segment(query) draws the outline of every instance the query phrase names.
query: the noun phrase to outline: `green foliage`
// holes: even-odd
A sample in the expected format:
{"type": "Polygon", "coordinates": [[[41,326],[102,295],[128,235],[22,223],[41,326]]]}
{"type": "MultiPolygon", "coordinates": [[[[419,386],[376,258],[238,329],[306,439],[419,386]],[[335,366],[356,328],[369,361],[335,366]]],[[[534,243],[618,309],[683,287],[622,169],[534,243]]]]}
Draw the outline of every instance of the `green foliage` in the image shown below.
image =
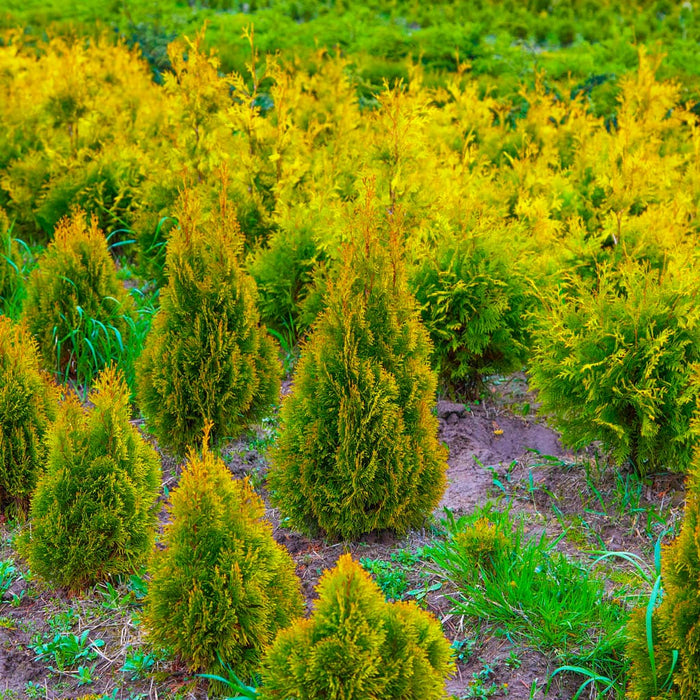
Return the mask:
{"type": "Polygon", "coordinates": [[[358,700],[366,698],[393,698],[405,700],[430,700],[444,697],[444,680],[453,670],[452,651],[436,619],[412,603],[387,603],[378,587],[364,570],[347,555],[343,555],[334,569],[325,572],[318,586],[319,597],[311,619],[298,621],[289,629],[281,632],[265,658],[260,696],[264,700],[285,700],[291,697],[302,697],[308,700],[358,700]]]}
{"type": "Polygon", "coordinates": [[[433,413],[436,378],[429,365],[430,342],[418,316],[415,302],[408,290],[396,231],[390,232],[390,243],[381,240],[370,194],[358,221],[362,229],[355,244],[349,247],[336,281],[331,282],[325,308],[303,350],[291,393],[282,404],[280,436],[272,453],[269,480],[272,498],[293,526],[307,531],[320,529],[331,537],[353,538],[375,529],[390,528],[401,531],[421,524],[440,499],[445,485],[445,451],[437,439],[437,421],[433,413]]]}
{"type": "Polygon", "coordinates": [[[311,229],[305,224],[281,229],[273,233],[267,245],[257,250],[250,263],[249,269],[257,284],[260,299],[259,306],[262,321],[291,347],[304,336],[314,318],[304,304],[314,286],[315,274],[325,257],[311,229]]]}
{"type": "Polygon", "coordinates": [[[43,468],[45,455],[44,436],[56,413],[57,394],[41,371],[36,345],[24,326],[16,325],[0,314],[0,512],[6,510],[15,515],[26,511],[39,474],[43,468]]]}
{"type": "Polygon", "coordinates": [[[0,208],[0,313],[15,318],[19,315],[24,295],[24,261],[19,242],[11,236],[13,228],[4,210],[0,208]]]}
{"type": "Polygon", "coordinates": [[[255,672],[261,655],[279,630],[286,627],[303,612],[303,602],[292,559],[284,548],[273,540],[271,527],[263,518],[265,507],[248,482],[233,479],[222,461],[208,452],[198,458],[192,451],[179,485],[172,495],[172,518],[164,537],[165,549],[154,553],[144,618],[151,641],[178,654],[195,670],[222,672],[229,663],[240,677],[246,678],[255,672]]]}
{"type": "Polygon", "coordinates": [[[530,375],[532,386],[537,389],[542,411],[551,414],[553,422],[568,445],[578,449],[598,439],[611,451],[619,464],[629,459],[641,474],[660,468],[681,472],[687,469],[696,440],[691,424],[699,391],[694,366],[700,359],[700,310],[697,303],[698,285],[696,279],[684,271],[657,275],[645,268],[631,263],[616,271],[601,267],[595,289],[573,277],[569,285],[545,297],[535,333],[530,375]]]}
{"type": "Polygon", "coordinates": [[[213,442],[237,436],[247,424],[265,415],[279,395],[280,364],[274,344],[258,323],[255,282],[242,268],[239,258],[243,239],[222,195],[220,210],[207,220],[201,213],[198,203],[185,197],[178,229],[171,233],[167,254],[168,283],[161,293],[161,309],[155,318],[136,371],[140,405],[149,427],[161,444],[181,454],[190,446],[200,444],[205,426],[210,423],[213,442]]]}
{"type": "Polygon", "coordinates": [[[628,643],[627,652],[632,662],[628,696],[634,700],[650,700],[654,698],[668,698],[672,700],[690,700],[700,695],[700,485],[699,458],[696,454],[688,484],[685,513],[680,535],[665,548],[661,562],[661,572],[647,605],[634,611],[628,627],[628,643]],[[660,588],[663,582],[663,594],[660,588]]]}
{"type": "Polygon", "coordinates": [[[602,677],[617,679],[623,677],[627,667],[623,657],[626,612],[607,595],[604,582],[580,564],[555,550],[556,542],[550,542],[545,535],[527,537],[522,519],[514,524],[508,512],[497,512],[489,505],[457,520],[449,513],[444,523],[448,536],[424,550],[460,591],[453,612],[506,628],[510,639],[519,639],[546,652],[554,652],[562,663],[587,666],[602,677]]]}
{"type": "Polygon", "coordinates": [[[430,333],[434,348],[433,356],[440,378],[451,392],[471,398],[477,397],[482,378],[487,375],[508,373],[521,368],[527,358],[528,340],[526,323],[527,301],[525,280],[512,261],[508,261],[502,247],[490,246],[475,235],[442,237],[437,247],[424,257],[412,279],[412,286],[421,310],[423,322],[430,333]]]}
{"type": "Polygon", "coordinates": [[[61,672],[77,664],[81,661],[87,661],[94,660],[98,655],[97,650],[105,644],[103,639],[89,640],[90,630],[85,629],[79,636],[71,633],[57,633],[47,641],[38,639],[31,647],[35,653],[37,660],[48,660],[57,671],[61,672]]]}
{"type": "Polygon", "coordinates": [[[49,451],[46,472],[40,478],[31,506],[32,528],[27,546],[29,563],[32,570],[51,582],[77,590],[111,575],[132,571],[153,546],[157,495],[160,484],[160,467],[156,452],[130,423],[128,388],[114,368],[107,368],[99,377],[89,398],[95,407],[86,411],[73,394],[69,395],[61,405],[58,418],[48,435],[49,451]]]}
{"type": "Polygon", "coordinates": [[[80,385],[89,385],[99,371],[111,363],[119,361],[130,342],[129,332],[135,321],[133,302],[118,279],[114,263],[110,255],[107,243],[94,217],[87,226],[84,212],[78,211],[70,218],[63,219],[56,229],[54,237],[28,279],[25,315],[28,326],[37,340],[46,366],[52,369],[59,378],[76,380],[80,385]]]}

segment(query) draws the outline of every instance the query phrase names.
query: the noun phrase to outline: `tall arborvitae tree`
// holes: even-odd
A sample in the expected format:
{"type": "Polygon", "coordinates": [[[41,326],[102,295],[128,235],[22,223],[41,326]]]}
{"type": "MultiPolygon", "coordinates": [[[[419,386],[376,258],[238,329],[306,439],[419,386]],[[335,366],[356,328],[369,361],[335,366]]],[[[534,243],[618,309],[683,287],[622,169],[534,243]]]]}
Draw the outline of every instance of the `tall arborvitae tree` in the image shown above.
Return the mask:
{"type": "Polygon", "coordinates": [[[167,262],[168,283],[162,293],[161,306],[137,367],[137,381],[140,404],[149,428],[162,444],[182,455],[188,447],[200,444],[205,425],[211,423],[211,438],[214,443],[225,437],[236,437],[247,424],[265,414],[279,395],[280,362],[273,341],[260,325],[256,304],[257,294],[254,281],[242,268],[240,258],[243,241],[234,212],[228,211],[225,195],[226,184],[224,177],[219,212],[206,218],[197,200],[184,192],[178,230],[173,232],[168,243],[167,262]]]}
{"type": "Polygon", "coordinates": [[[281,632],[265,658],[261,696],[263,700],[286,700],[291,697],[308,700],[363,700],[373,698],[392,698],[404,700],[438,700],[445,697],[444,682],[453,669],[452,651],[437,620],[414,603],[387,603],[377,585],[349,555],[343,555],[333,570],[325,572],[318,586],[319,597],[311,619],[298,621],[289,629],[281,632]]]}
{"type": "Polygon", "coordinates": [[[31,570],[53,583],[75,589],[91,584],[107,576],[132,571],[152,549],[155,529],[157,496],[160,485],[160,464],[156,452],[130,423],[129,389],[114,367],[109,367],[100,375],[90,396],[93,407],[85,410],[73,393],[62,403],[58,418],[49,433],[46,472],[41,476],[32,500],[30,514],[32,526],[27,548],[31,570]]]}
{"type": "Polygon", "coordinates": [[[303,601],[290,554],[272,538],[272,527],[263,520],[264,504],[247,481],[234,480],[222,461],[206,451],[200,458],[193,452],[172,499],[172,520],[165,532],[165,549],[154,553],[144,621],[154,642],[178,654],[194,669],[223,672],[222,663],[232,667],[239,677],[247,679],[255,672],[262,653],[273,640],[277,632],[303,613],[303,601]]]}
{"type": "Polygon", "coordinates": [[[353,538],[376,529],[390,528],[399,531],[420,525],[437,504],[445,487],[446,452],[437,439],[437,420],[432,411],[435,401],[436,377],[429,364],[430,340],[418,317],[417,305],[407,288],[397,214],[389,218],[388,234],[381,233],[370,192],[357,218],[359,230],[346,251],[337,280],[330,283],[326,306],[302,352],[291,395],[283,401],[280,438],[272,453],[272,464],[269,481],[272,497],[292,525],[306,531],[323,531],[331,537],[353,538]]]}
{"type": "Polygon", "coordinates": [[[679,536],[663,550],[661,573],[661,604],[654,610],[655,595],[648,605],[633,611],[628,628],[628,655],[632,661],[628,696],[634,700],[694,700],[700,696],[700,455],[696,454],[689,482],[683,525],[679,536]]]}
{"type": "Polygon", "coordinates": [[[51,422],[55,418],[58,396],[41,370],[36,345],[31,336],[23,326],[13,324],[7,317],[0,315],[0,512],[7,510],[14,515],[25,513],[29,505],[29,498],[36,485],[38,475],[43,468],[45,455],[44,436],[51,422]]]}

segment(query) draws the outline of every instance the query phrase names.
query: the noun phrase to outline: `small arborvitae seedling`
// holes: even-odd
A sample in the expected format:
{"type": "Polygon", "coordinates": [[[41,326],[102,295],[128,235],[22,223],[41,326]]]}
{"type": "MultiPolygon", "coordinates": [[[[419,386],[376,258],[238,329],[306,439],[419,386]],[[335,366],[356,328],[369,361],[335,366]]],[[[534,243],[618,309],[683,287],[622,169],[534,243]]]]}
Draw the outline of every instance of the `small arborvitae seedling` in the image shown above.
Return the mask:
{"type": "Polygon", "coordinates": [[[51,242],[27,281],[27,298],[25,302],[25,314],[28,326],[37,340],[46,365],[64,379],[73,379],[82,384],[90,384],[101,369],[120,358],[129,342],[129,330],[133,325],[135,314],[133,302],[117,277],[115,265],[109,251],[107,242],[94,217],[87,225],[85,214],[79,210],[71,217],[60,221],[51,242]]]}
{"type": "Polygon", "coordinates": [[[164,539],[165,549],[154,553],[144,621],[154,642],[179,655],[192,669],[222,673],[226,667],[232,668],[239,678],[247,679],[255,672],[262,654],[278,632],[303,613],[303,603],[293,561],[286,550],[274,541],[271,527],[263,518],[265,505],[247,481],[233,479],[223,462],[205,450],[201,458],[192,452],[178,487],[172,494],[171,523],[167,526],[164,539]]]}
{"type": "Polygon", "coordinates": [[[219,212],[207,219],[191,197],[185,197],[177,231],[173,231],[168,243],[167,260],[168,283],[161,295],[161,309],[156,317],[137,368],[138,398],[149,428],[162,444],[182,455],[188,447],[200,444],[205,425],[210,423],[212,443],[238,435],[246,425],[265,414],[278,397],[281,367],[274,343],[260,325],[256,304],[255,281],[241,268],[240,255],[243,241],[234,214],[228,210],[222,194],[219,212]]]}
{"type": "Polygon", "coordinates": [[[32,531],[27,545],[29,562],[32,570],[51,582],[73,589],[84,587],[111,575],[132,571],[150,551],[153,545],[156,516],[156,500],[160,484],[160,464],[157,454],[130,422],[129,390],[121,376],[111,367],[100,375],[90,396],[93,408],[85,409],[72,393],[61,405],[58,418],[48,435],[48,455],[46,471],[40,478],[31,506],[32,531]]]}
{"type": "Polygon", "coordinates": [[[58,396],[41,370],[36,345],[25,327],[14,324],[5,316],[0,315],[0,512],[8,510],[14,515],[25,513],[29,505],[29,499],[36,485],[38,476],[44,465],[45,452],[44,437],[51,421],[55,418],[58,396]]]}
{"type": "Polygon", "coordinates": [[[563,441],[576,449],[598,440],[620,464],[629,460],[642,475],[658,468],[684,472],[690,463],[697,436],[691,425],[700,390],[695,368],[700,359],[700,313],[697,301],[700,288],[695,278],[683,271],[669,270],[663,275],[630,261],[618,269],[600,268],[596,288],[574,277],[558,291],[543,294],[543,306],[538,314],[530,372],[532,386],[537,389],[542,412],[552,414],[552,422],[561,432],[563,441]]]}
{"type": "Polygon", "coordinates": [[[370,576],[348,555],[343,555],[334,569],[323,574],[318,589],[319,597],[311,619],[298,621],[289,629],[281,632],[266,656],[262,673],[261,700],[286,700],[293,697],[308,700],[365,700],[369,698],[392,698],[404,700],[435,700],[445,697],[444,681],[454,668],[451,648],[435,618],[412,602],[388,603],[370,576]]]}
{"type": "Polygon", "coordinates": [[[684,519],[681,531],[677,538],[664,548],[661,563],[661,575],[647,605],[633,611],[628,627],[628,639],[627,654],[631,661],[630,682],[627,696],[635,700],[694,700],[700,696],[700,454],[694,457],[693,470],[689,478],[684,519]]]}
{"type": "Polygon", "coordinates": [[[459,396],[476,397],[484,376],[509,373],[523,367],[528,351],[526,315],[528,301],[525,279],[516,266],[501,249],[489,245],[474,234],[461,237],[444,237],[436,248],[423,258],[412,278],[412,285],[421,308],[422,318],[434,344],[433,359],[445,389],[459,396]]]}
{"type": "Polygon", "coordinates": [[[436,376],[429,366],[430,342],[407,287],[398,228],[393,219],[386,241],[378,232],[378,222],[369,198],[359,218],[361,232],[346,253],[336,280],[330,281],[326,306],[302,352],[291,395],[283,401],[280,439],[273,450],[269,483],[273,500],[294,527],[307,531],[323,531],[330,537],[353,538],[376,529],[388,528],[400,531],[422,524],[442,496],[445,484],[446,452],[437,439],[437,420],[432,411],[435,400],[436,376]]]}

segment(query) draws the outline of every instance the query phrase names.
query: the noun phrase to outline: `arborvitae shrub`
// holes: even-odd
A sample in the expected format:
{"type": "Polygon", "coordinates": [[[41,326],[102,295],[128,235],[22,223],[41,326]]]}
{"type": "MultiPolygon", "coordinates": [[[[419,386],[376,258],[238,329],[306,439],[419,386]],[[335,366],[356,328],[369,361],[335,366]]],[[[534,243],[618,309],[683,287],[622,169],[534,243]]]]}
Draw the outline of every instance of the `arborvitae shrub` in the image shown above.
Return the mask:
{"type": "Polygon", "coordinates": [[[137,381],[140,404],[149,428],[162,444],[181,454],[189,447],[200,444],[205,425],[211,423],[211,436],[214,443],[225,437],[235,437],[247,424],[264,415],[279,396],[280,361],[273,341],[260,325],[256,304],[257,294],[254,281],[243,269],[240,262],[242,238],[233,212],[228,212],[223,197],[219,212],[205,220],[196,201],[185,198],[178,229],[171,233],[167,253],[167,285],[161,294],[161,309],[155,319],[137,368],[137,381]]]}
{"type": "Polygon", "coordinates": [[[291,394],[283,401],[280,436],[271,456],[270,487],[273,500],[294,526],[306,531],[322,530],[332,537],[352,538],[375,529],[390,528],[400,531],[421,524],[439,501],[445,486],[446,454],[437,439],[437,420],[432,411],[435,400],[436,376],[429,366],[430,342],[418,316],[417,306],[407,287],[404,266],[395,232],[388,243],[379,239],[374,212],[367,205],[361,217],[362,233],[356,244],[347,250],[336,280],[330,281],[326,306],[302,352],[291,394]]]}
{"type": "Polygon", "coordinates": [[[24,291],[23,271],[24,267],[23,257],[18,243],[12,236],[12,227],[4,210],[0,207],[0,313],[15,318],[19,315],[24,291]]]}
{"type": "Polygon", "coordinates": [[[489,245],[475,236],[468,235],[464,237],[443,238],[435,251],[424,257],[412,278],[412,288],[421,307],[422,318],[430,334],[434,347],[433,359],[441,380],[450,392],[469,397],[474,397],[484,376],[511,372],[524,366],[528,351],[528,337],[526,320],[527,304],[526,283],[522,274],[507,257],[508,252],[489,245]]]}
{"type": "Polygon", "coordinates": [[[153,545],[156,516],[156,500],[160,484],[160,464],[156,452],[130,423],[129,389],[114,368],[107,368],[98,378],[89,399],[95,407],[85,410],[72,393],[61,405],[58,418],[48,435],[48,456],[45,474],[41,475],[31,506],[32,529],[28,547],[28,558],[32,570],[52,582],[75,590],[111,575],[130,571],[149,553],[153,545]]]}
{"type": "Polygon", "coordinates": [[[284,228],[272,234],[267,246],[260,248],[253,257],[249,266],[250,271],[256,281],[260,297],[259,306],[262,320],[291,347],[299,338],[303,338],[312,320],[305,311],[305,301],[314,287],[314,280],[319,264],[326,258],[310,227],[303,225],[284,228]]]}
{"type": "Polygon", "coordinates": [[[41,371],[36,344],[24,327],[12,323],[7,317],[0,315],[0,512],[8,509],[18,515],[26,511],[40,471],[44,465],[44,436],[51,422],[55,417],[58,397],[41,371]]]}
{"type": "Polygon", "coordinates": [[[662,556],[661,579],[663,585],[661,603],[653,610],[651,623],[654,665],[652,669],[648,637],[647,606],[634,610],[628,626],[628,643],[627,652],[632,664],[628,696],[634,700],[671,699],[692,700],[700,696],[700,462],[696,454],[690,479],[683,523],[680,534],[672,543],[664,548],[662,556]],[[679,654],[672,674],[674,650],[679,654]]]}
{"type": "Polygon", "coordinates": [[[641,474],[659,468],[683,472],[688,466],[696,439],[691,423],[699,391],[694,366],[700,359],[700,309],[698,305],[698,282],[686,273],[658,275],[641,266],[629,263],[617,271],[601,268],[595,289],[575,278],[566,287],[545,296],[536,326],[530,372],[532,386],[537,389],[542,412],[550,413],[565,442],[576,449],[599,439],[619,463],[629,459],[641,474]]]}
{"type": "Polygon", "coordinates": [[[71,217],[60,221],[51,242],[28,279],[25,314],[28,325],[37,340],[46,365],[65,378],[71,378],[88,385],[98,372],[112,362],[119,360],[129,342],[129,330],[133,325],[135,314],[133,301],[118,279],[114,262],[110,255],[107,242],[94,217],[87,225],[85,214],[79,210],[71,217]]]}
{"type": "Polygon", "coordinates": [[[450,647],[437,620],[413,603],[387,603],[375,581],[348,555],[343,555],[333,570],[324,572],[318,587],[319,597],[311,619],[298,621],[289,629],[281,632],[266,656],[262,674],[261,700],[284,700],[295,697],[311,700],[358,700],[370,698],[390,698],[398,700],[431,700],[445,697],[444,681],[454,668],[450,647]]]}
{"type": "Polygon", "coordinates": [[[247,680],[256,669],[262,653],[273,640],[277,632],[303,613],[303,603],[293,561],[286,550],[273,540],[271,527],[264,519],[264,504],[247,481],[233,479],[222,461],[206,451],[201,458],[191,452],[179,486],[172,494],[172,520],[165,530],[165,550],[154,552],[144,621],[154,642],[178,654],[195,670],[222,671],[220,661],[231,667],[240,678],[247,680]]]}

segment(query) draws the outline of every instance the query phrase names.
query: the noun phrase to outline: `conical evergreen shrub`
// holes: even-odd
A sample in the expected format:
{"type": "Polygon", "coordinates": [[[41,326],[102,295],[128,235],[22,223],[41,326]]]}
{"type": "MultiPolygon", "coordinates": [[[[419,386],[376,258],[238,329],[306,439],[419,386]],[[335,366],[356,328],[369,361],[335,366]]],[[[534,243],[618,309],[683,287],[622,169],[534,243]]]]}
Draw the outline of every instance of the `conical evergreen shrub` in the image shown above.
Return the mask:
{"type": "Polygon", "coordinates": [[[205,425],[211,423],[211,438],[214,443],[225,437],[235,437],[248,424],[266,413],[279,396],[280,362],[274,342],[260,326],[256,303],[256,288],[253,279],[241,268],[240,255],[243,241],[234,214],[228,212],[223,195],[219,212],[206,220],[196,202],[185,197],[179,228],[171,233],[166,260],[168,283],[161,295],[161,309],[155,320],[137,367],[137,382],[140,405],[149,427],[161,444],[182,455],[188,447],[200,444],[205,425]]]}
{"type": "Polygon", "coordinates": [[[83,211],[77,211],[72,217],[62,219],[57,226],[54,237],[29,277],[25,305],[25,315],[28,326],[37,340],[46,366],[56,371],[60,377],[74,379],[83,384],[91,384],[97,373],[112,362],[118,360],[129,343],[129,330],[133,325],[135,314],[133,301],[120,282],[104,236],[93,217],[88,225],[83,211]]]}
{"type": "Polygon", "coordinates": [[[153,547],[156,516],[155,506],[160,484],[160,464],[156,452],[130,423],[129,389],[114,368],[107,368],[98,378],[89,399],[95,407],[85,410],[72,394],[61,405],[58,418],[48,435],[48,455],[46,471],[40,478],[30,509],[32,528],[28,546],[28,559],[32,570],[53,583],[75,589],[91,584],[109,575],[131,571],[153,547]]]}
{"type": "Polygon", "coordinates": [[[13,516],[26,512],[39,474],[43,468],[45,455],[44,437],[51,421],[55,418],[58,396],[41,371],[36,344],[24,327],[12,323],[7,317],[0,315],[0,512],[9,511],[13,516]]]}
{"type": "Polygon", "coordinates": [[[333,570],[324,572],[318,587],[319,597],[311,619],[297,621],[292,627],[280,633],[266,656],[262,673],[261,700],[287,700],[292,697],[310,700],[435,700],[445,697],[444,681],[454,668],[451,649],[437,620],[413,603],[387,603],[377,585],[349,555],[343,555],[333,570]]]}
{"type": "Polygon", "coordinates": [[[361,235],[347,250],[338,277],[330,282],[326,306],[302,352],[291,394],[283,401],[280,436],[271,456],[269,483],[272,499],[293,526],[305,531],[324,531],[331,537],[353,538],[376,529],[390,528],[400,531],[420,525],[437,504],[445,487],[446,451],[437,440],[437,420],[432,411],[435,400],[436,377],[429,364],[430,340],[419,318],[415,301],[408,290],[397,230],[391,231],[386,242],[380,239],[374,212],[368,203],[360,216],[361,235]]]}
{"type": "Polygon", "coordinates": [[[153,641],[182,657],[193,670],[222,671],[221,662],[231,667],[239,677],[247,680],[256,669],[262,653],[273,640],[277,632],[303,613],[303,603],[293,561],[286,550],[273,539],[271,526],[263,520],[264,504],[247,481],[233,479],[222,461],[205,451],[201,458],[192,452],[178,487],[172,494],[171,521],[165,531],[165,549],[154,553],[144,622],[153,641]]]}
{"type": "Polygon", "coordinates": [[[629,641],[627,651],[631,664],[628,697],[634,700],[694,700],[700,696],[700,457],[697,453],[694,459],[694,470],[689,483],[684,519],[680,533],[676,539],[663,550],[661,570],[662,595],[660,604],[654,609],[655,595],[649,605],[634,611],[628,626],[629,641]]]}

